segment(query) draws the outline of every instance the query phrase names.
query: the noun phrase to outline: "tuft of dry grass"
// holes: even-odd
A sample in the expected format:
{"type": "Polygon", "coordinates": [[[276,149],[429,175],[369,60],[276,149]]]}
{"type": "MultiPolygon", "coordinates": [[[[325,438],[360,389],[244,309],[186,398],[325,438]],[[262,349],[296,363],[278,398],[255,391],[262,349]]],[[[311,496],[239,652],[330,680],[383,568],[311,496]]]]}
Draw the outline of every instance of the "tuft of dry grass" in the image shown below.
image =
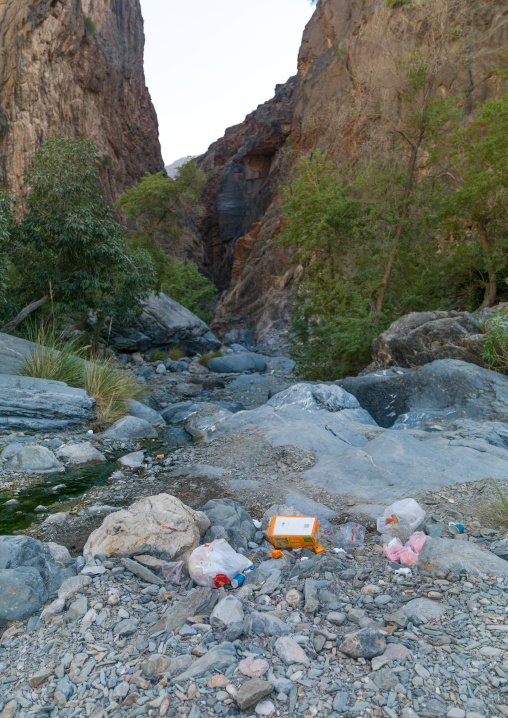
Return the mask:
{"type": "Polygon", "coordinates": [[[64,382],[71,386],[83,388],[83,362],[82,355],[83,351],[79,346],[76,337],[66,341],[59,338],[52,329],[46,329],[42,325],[38,330],[34,330],[30,336],[33,346],[18,370],[19,375],[64,382]]]}
{"type": "Polygon", "coordinates": [[[495,511],[495,518],[501,523],[508,526],[508,497],[505,496],[494,479],[492,479],[492,482],[496,491],[498,495],[497,507],[497,511],[495,511]]]}
{"type": "Polygon", "coordinates": [[[198,363],[204,366],[207,366],[209,361],[214,358],[222,357],[223,355],[222,350],[217,350],[219,351],[205,353],[201,356],[198,363]]]}
{"type": "Polygon", "coordinates": [[[83,370],[84,382],[84,387],[89,395],[96,399],[94,410],[97,416],[98,424],[102,427],[109,425],[128,414],[128,399],[142,399],[143,392],[142,388],[131,373],[119,367],[113,359],[102,359],[93,358],[90,362],[86,363],[83,370]]]}

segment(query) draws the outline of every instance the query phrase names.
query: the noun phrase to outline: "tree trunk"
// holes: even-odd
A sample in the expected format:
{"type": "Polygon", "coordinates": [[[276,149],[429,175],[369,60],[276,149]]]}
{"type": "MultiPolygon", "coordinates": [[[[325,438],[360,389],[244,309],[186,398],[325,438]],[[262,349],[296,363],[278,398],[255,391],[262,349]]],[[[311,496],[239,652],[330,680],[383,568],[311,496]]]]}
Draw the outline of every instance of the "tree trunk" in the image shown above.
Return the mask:
{"type": "Polygon", "coordinates": [[[477,221],[477,226],[480,242],[485,258],[488,275],[488,282],[485,283],[485,294],[481,305],[479,311],[492,306],[495,302],[497,293],[496,270],[495,262],[489,243],[486,229],[482,222],[477,221]]]}
{"type": "Polygon", "coordinates": [[[18,315],[0,329],[0,333],[10,334],[25,318],[38,309],[46,304],[50,299],[49,295],[46,295],[38,300],[33,302],[20,311],[18,315]]]}

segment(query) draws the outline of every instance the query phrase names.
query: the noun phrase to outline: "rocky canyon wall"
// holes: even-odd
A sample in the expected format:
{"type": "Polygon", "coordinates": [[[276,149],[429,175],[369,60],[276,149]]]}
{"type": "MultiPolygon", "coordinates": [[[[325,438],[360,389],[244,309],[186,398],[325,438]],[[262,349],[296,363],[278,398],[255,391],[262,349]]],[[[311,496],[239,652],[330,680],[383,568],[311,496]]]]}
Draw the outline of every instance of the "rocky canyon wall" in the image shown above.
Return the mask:
{"type": "Polygon", "coordinates": [[[225,293],[214,319],[214,328],[220,335],[232,328],[250,327],[261,343],[270,342],[276,347],[284,335],[290,311],[291,288],[298,276],[287,255],[272,241],[281,227],[280,185],[301,155],[320,147],[331,160],[348,160],[375,154],[375,140],[388,128],[396,128],[403,121],[404,105],[397,75],[404,59],[416,52],[428,57],[433,64],[433,94],[461,96],[467,114],[479,103],[499,92],[502,81],[493,72],[507,65],[508,35],[508,7],[503,0],[417,0],[390,11],[382,1],[367,4],[364,0],[319,0],[314,14],[304,31],[296,76],[276,88],[275,97],[248,116],[243,123],[229,129],[198,161],[208,175],[206,194],[207,213],[201,229],[208,270],[225,293]]]}
{"type": "Polygon", "coordinates": [[[94,141],[98,148],[101,180],[108,199],[113,200],[147,171],[154,172],[163,169],[156,114],[145,82],[143,67],[144,33],[139,0],[0,0],[0,186],[13,192],[23,205],[22,189],[23,174],[40,143],[49,136],[85,137],[94,141]]]}

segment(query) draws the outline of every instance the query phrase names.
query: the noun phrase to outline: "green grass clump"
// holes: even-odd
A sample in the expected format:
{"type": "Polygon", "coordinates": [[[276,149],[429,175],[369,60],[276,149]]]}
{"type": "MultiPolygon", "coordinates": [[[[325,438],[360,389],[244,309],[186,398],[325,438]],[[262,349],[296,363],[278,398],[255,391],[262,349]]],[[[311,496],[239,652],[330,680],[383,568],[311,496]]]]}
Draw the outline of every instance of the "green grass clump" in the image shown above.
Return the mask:
{"type": "Polygon", "coordinates": [[[390,9],[401,7],[409,3],[412,0],[384,0],[385,6],[390,9]]]}
{"type": "Polygon", "coordinates": [[[29,355],[24,360],[18,371],[20,375],[65,382],[69,386],[85,389],[89,395],[97,400],[94,409],[99,427],[104,428],[128,414],[128,399],[142,399],[143,390],[131,373],[119,367],[116,360],[110,358],[102,359],[95,355],[91,355],[85,360],[83,356],[86,348],[79,347],[79,337],[65,341],[58,337],[53,330],[47,330],[42,327],[31,337],[34,344],[29,355]]]}
{"type": "Polygon", "coordinates": [[[115,360],[108,359],[102,360],[96,359],[84,364],[84,387],[89,395],[96,399],[96,404],[94,408],[99,426],[108,426],[128,414],[128,399],[142,399],[143,390],[132,375],[127,371],[119,368],[115,360]]]}
{"type": "Polygon", "coordinates": [[[64,382],[71,386],[82,388],[83,384],[83,362],[82,355],[83,351],[79,346],[79,340],[75,338],[65,341],[58,337],[53,329],[47,329],[42,326],[37,330],[30,333],[30,341],[34,344],[30,352],[25,358],[18,371],[19,375],[64,382]]]}
{"type": "Polygon", "coordinates": [[[496,517],[504,524],[508,524],[508,497],[506,497],[498,486],[495,480],[492,478],[492,482],[499,497],[498,508],[498,513],[496,517]]]}
{"type": "Polygon", "coordinates": [[[84,18],[84,21],[85,29],[88,34],[93,37],[97,34],[97,29],[95,24],[92,18],[88,16],[84,18]]]}
{"type": "Polygon", "coordinates": [[[153,362],[154,361],[163,361],[169,359],[173,361],[177,361],[181,359],[187,355],[180,349],[176,347],[169,350],[156,350],[150,354],[149,360],[153,362]]]}
{"type": "Polygon", "coordinates": [[[199,360],[199,364],[204,365],[202,366],[207,366],[210,360],[214,358],[222,357],[223,355],[222,350],[217,350],[219,351],[212,352],[208,352],[202,355],[199,360]]]}

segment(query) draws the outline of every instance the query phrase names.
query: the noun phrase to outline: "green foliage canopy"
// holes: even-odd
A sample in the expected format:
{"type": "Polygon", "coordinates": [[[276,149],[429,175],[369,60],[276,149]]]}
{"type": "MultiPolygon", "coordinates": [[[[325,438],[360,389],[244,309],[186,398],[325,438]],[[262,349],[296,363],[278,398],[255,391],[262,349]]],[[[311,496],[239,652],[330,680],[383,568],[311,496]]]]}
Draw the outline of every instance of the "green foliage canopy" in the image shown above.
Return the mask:
{"type": "Polygon", "coordinates": [[[123,227],[114,220],[113,213],[99,187],[95,145],[89,140],[52,137],[44,142],[34,157],[26,177],[31,189],[28,199],[28,211],[26,217],[12,231],[14,252],[13,259],[17,269],[17,282],[13,289],[26,304],[51,292],[56,312],[85,318],[91,310],[97,318],[96,328],[99,333],[105,318],[112,318],[120,323],[126,322],[141,311],[140,301],[147,296],[155,281],[153,264],[147,254],[139,250],[130,251],[123,227]]]}

